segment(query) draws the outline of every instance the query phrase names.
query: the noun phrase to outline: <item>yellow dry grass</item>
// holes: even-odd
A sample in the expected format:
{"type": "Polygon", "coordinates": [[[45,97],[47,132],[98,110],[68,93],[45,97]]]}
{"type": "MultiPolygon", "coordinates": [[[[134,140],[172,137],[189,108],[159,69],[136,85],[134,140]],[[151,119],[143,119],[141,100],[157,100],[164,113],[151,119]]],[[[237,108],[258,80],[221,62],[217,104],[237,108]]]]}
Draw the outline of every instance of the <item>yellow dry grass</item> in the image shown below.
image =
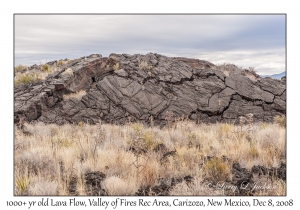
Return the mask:
{"type": "MultiPolygon", "coordinates": [[[[139,123],[122,125],[101,124],[97,125],[89,125],[81,122],[81,126],[68,124],[60,126],[54,124],[46,125],[42,123],[30,124],[25,124],[26,128],[32,135],[24,135],[20,130],[16,129],[15,144],[15,195],[69,195],[68,184],[72,176],[77,176],[77,190],[79,195],[86,195],[84,184],[84,173],[88,171],[100,171],[106,174],[106,180],[102,183],[109,195],[133,195],[141,186],[154,185],[162,179],[190,175],[196,179],[192,185],[180,184],[170,194],[177,195],[213,195],[220,194],[220,192],[211,192],[204,189],[203,180],[207,178],[214,178],[215,180],[230,179],[229,172],[231,164],[219,162],[222,155],[230,158],[232,162],[239,162],[241,166],[250,169],[254,165],[263,165],[267,167],[277,167],[280,162],[285,160],[286,153],[285,142],[285,127],[275,124],[253,125],[252,131],[246,131],[237,126],[229,124],[196,124],[192,122],[185,122],[183,126],[178,126],[174,129],[153,127],[147,127],[139,123]],[[161,143],[165,144],[169,151],[176,151],[176,155],[168,157],[164,163],[159,162],[163,154],[154,152],[152,148],[161,143]],[[143,143],[146,153],[138,156],[139,169],[135,165],[138,157],[129,149],[135,139],[140,139],[143,143]],[[205,161],[206,156],[212,156],[217,157],[209,161],[205,161]]],[[[273,182],[281,188],[275,192],[266,191],[260,192],[264,195],[285,195],[285,182],[276,180],[273,182]]]]}

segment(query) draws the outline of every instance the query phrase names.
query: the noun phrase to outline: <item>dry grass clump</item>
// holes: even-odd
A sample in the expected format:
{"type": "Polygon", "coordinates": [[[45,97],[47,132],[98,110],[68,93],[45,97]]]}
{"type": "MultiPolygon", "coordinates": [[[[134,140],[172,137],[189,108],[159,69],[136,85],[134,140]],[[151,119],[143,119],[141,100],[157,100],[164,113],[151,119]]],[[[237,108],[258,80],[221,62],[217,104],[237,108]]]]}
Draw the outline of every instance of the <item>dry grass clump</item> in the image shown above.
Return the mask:
{"type": "Polygon", "coordinates": [[[222,63],[224,64],[219,64],[214,67],[218,70],[223,71],[223,73],[227,76],[229,76],[233,74],[240,74],[240,73],[245,76],[249,78],[249,79],[253,81],[257,81],[257,78],[259,78],[259,76],[256,72],[254,67],[250,67],[247,69],[242,68],[244,67],[240,67],[230,63],[222,63]]]}
{"type": "Polygon", "coordinates": [[[18,195],[27,195],[28,193],[28,189],[30,184],[30,180],[26,177],[22,176],[16,176],[15,179],[15,193],[18,195]]]}
{"type": "Polygon", "coordinates": [[[35,74],[23,73],[24,74],[18,73],[17,73],[14,79],[14,85],[27,84],[33,83],[39,81],[40,79],[39,75],[35,74]]]}
{"type": "Polygon", "coordinates": [[[28,191],[28,195],[31,196],[39,195],[46,196],[53,196],[58,194],[57,189],[58,191],[58,183],[57,181],[53,181],[42,178],[39,180],[35,181],[31,183],[29,188],[28,191]]]}
{"type": "Polygon", "coordinates": [[[274,117],[274,122],[281,126],[282,127],[286,127],[286,117],[284,115],[280,116],[279,116],[278,115],[274,117]]]}
{"type": "Polygon", "coordinates": [[[129,180],[127,179],[125,180],[119,177],[115,176],[110,176],[110,177],[104,180],[101,184],[108,194],[108,195],[115,196],[124,196],[133,195],[138,189],[134,180],[129,180]]]}
{"type": "Polygon", "coordinates": [[[41,66],[41,70],[44,72],[51,72],[49,65],[45,64],[41,66]]]}
{"type": "Polygon", "coordinates": [[[114,71],[120,70],[119,69],[120,67],[120,63],[119,62],[114,65],[113,66],[114,71]]]}
{"type": "Polygon", "coordinates": [[[226,76],[228,76],[235,73],[239,73],[239,72],[243,71],[243,68],[230,63],[224,63],[216,65],[215,69],[216,68],[218,70],[223,71],[226,76]]]}
{"type": "Polygon", "coordinates": [[[221,181],[228,180],[230,176],[230,170],[229,166],[225,163],[219,158],[217,157],[215,157],[208,161],[204,167],[204,171],[206,172],[206,176],[212,180],[216,182],[221,181]]]}
{"type": "Polygon", "coordinates": [[[81,90],[78,92],[69,94],[63,95],[63,99],[66,100],[74,98],[79,100],[83,99],[81,98],[86,95],[86,91],[85,90],[81,90]]]}
{"type": "Polygon", "coordinates": [[[149,64],[145,61],[141,61],[139,65],[139,69],[142,70],[150,70],[154,67],[151,65],[147,65],[149,64]]]}
{"type": "MultiPolygon", "coordinates": [[[[230,170],[233,162],[237,162],[247,169],[251,169],[253,165],[261,165],[269,168],[278,166],[280,162],[284,162],[286,154],[285,141],[285,128],[276,124],[253,124],[249,127],[247,123],[238,126],[230,124],[196,124],[185,120],[184,122],[174,122],[172,129],[168,128],[148,127],[140,123],[130,123],[123,125],[100,124],[90,125],[82,122],[77,125],[66,124],[59,126],[54,124],[46,125],[42,123],[30,124],[25,124],[26,130],[33,135],[26,135],[16,129],[15,150],[15,195],[70,195],[69,186],[70,181],[75,177],[77,195],[87,195],[84,174],[90,171],[100,171],[107,176],[101,185],[109,195],[134,195],[140,187],[159,184],[161,180],[168,180],[189,175],[195,179],[191,184],[183,182],[175,186],[171,191],[171,195],[220,195],[225,192],[219,192],[212,189],[206,189],[205,180],[224,181],[231,179],[230,170]],[[167,151],[153,151],[158,144],[164,144],[167,151]],[[224,163],[223,156],[228,157],[229,161],[224,163]],[[141,145],[141,150],[138,150],[137,145],[141,145]]],[[[285,195],[285,182],[275,180],[271,183],[279,187],[274,191],[261,191],[262,195],[285,195]]]]}
{"type": "Polygon", "coordinates": [[[57,66],[61,66],[65,64],[62,62],[64,61],[60,60],[57,62],[57,66]]]}
{"type": "MultiPolygon", "coordinates": [[[[67,64],[71,61],[70,60],[66,61],[59,60],[56,65],[41,64],[38,68],[30,70],[28,70],[26,66],[20,65],[19,65],[14,68],[15,74],[15,76],[14,81],[15,85],[32,83],[41,80],[45,80],[48,75],[60,71],[58,70],[62,69],[57,67],[67,64]],[[25,72],[21,73],[22,70],[26,70],[25,72]]],[[[71,68],[67,68],[62,74],[63,75],[73,75],[73,71],[71,68]]]]}
{"type": "Polygon", "coordinates": [[[27,66],[25,66],[20,64],[18,65],[15,67],[14,66],[14,71],[17,72],[22,70],[27,69],[27,66]]]}

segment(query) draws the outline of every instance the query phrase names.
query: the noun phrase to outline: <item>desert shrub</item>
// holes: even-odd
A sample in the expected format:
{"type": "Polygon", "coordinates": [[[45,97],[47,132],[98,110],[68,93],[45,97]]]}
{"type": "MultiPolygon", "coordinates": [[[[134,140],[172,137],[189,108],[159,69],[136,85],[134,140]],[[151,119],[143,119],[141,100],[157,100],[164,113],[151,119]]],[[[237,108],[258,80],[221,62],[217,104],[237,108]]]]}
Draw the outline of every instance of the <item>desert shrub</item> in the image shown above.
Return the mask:
{"type": "Polygon", "coordinates": [[[44,66],[43,64],[41,70],[45,72],[49,72],[50,70],[50,69],[49,65],[45,64],[44,66]]]}
{"type": "Polygon", "coordinates": [[[17,72],[27,68],[27,67],[20,64],[18,66],[14,67],[15,72],[17,72]]]}
{"type": "Polygon", "coordinates": [[[228,179],[230,174],[230,170],[227,164],[223,162],[220,158],[215,157],[208,161],[204,167],[205,173],[206,171],[206,176],[210,178],[214,181],[224,181],[228,179]]]}
{"type": "Polygon", "coordinates": [[[197,139],[197,134],[193,132],[191,132],[187,134],[189,140],[193,141],[197,139]]]}
{"type": "Polygon", "coordinates": [[[113,65],[113,68],[115,71],[119,69],[120,65],[119,63],[115,63],[117,64],[113,65]]]}
{"type": "Polygon", "coordinates": [[[61,60],[59,60],[57,64],[58,66],[62,66],[63,65],[63,61],[61,60]]]}
{"type": "Polygon", "coordinates": [[[142,138],[144,142],[144,149],[147,151],[153,150],[154,148],[157,144],[158,143],[154,140],[154,138],[155,140],[154,135],[151,131],[146,131],[142,136],[142,138]]]}
{"type": "Polygon", "coordinates": [[[144,129],[144,125],[140,123],[135,123],[131,125],[131,126],[133,130],[134,135],[136,136],[140,136],[142,133],[144,129]]]}
{"type": "Polygon", "coordinates": [[[141,149],[148,151],[153,150],[156,145],[157,145],[157,141],[155,141],[155,136],[152,130],[145,130],[145,128],[143,124],[139,123],[134,123],[130,125],[133,130],[132,137],[133,138],[127,141],[128,144],[132,144],[134,140],[135,141],[138,140],[140,145],[141,149]]]}
{"type": "Polygon", "coordinates": [[[286,127],[286,117],[284,115],[280,116],[278,115],[274,117],[274,122],[280,126],[282,127],[286,127]]]}
{"type": "Polygon", "coordinates": [[[40,80],[39,76],[36,74],[29,74],[23,73],[25,74],[20,74],[15,77],[14,84],[17,85],[24,84],[28,84],[36,82],[40,80]]]}

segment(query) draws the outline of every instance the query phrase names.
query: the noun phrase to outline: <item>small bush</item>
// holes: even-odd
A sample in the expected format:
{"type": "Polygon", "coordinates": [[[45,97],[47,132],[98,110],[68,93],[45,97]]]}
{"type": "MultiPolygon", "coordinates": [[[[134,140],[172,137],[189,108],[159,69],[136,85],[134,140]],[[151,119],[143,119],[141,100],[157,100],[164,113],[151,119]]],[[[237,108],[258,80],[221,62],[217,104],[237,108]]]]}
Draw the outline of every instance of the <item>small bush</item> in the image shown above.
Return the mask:
{"type": "Polygon", "coordinates": [[[156,142],[154,139],[154,136],[152,132],[150,131],[146,131],[143,135],[142,140],[143,138],[144,144],[144,149],[147,151],[153,150],[157,143],[156,142]]]}
{"type": "Polygon", "coordinates": [[[279,117],[278,115],[274,117],[274,122],[280,126],[282,127],[286,127],[286,117],[284,115],[280,116],[279,117]]]}
{"type": "Polygon", "coordinates": [[[139,123],[135,123],[131,125],[132,129],[133,129],[134,135],[139,137],[142,133],[142,132],[144,129],[144,128],[143,124],[139,123]]]}
{"type": "Polygon", "coordinates": [[[59,60],[57,64],[58,66],[62,66],[63,65],[63,61],[61,60],[59,60]]]}
{"type": "Polygon", "coordinates": [[[230,174],[230,170],[229,167],[219,158],[215,157],[213,158],[207,162],[204,168],[206,175],[214,181],[224,181],[228,179],[230,174]]]}
{"type": "Polygon", "coordinates": [[[27,68],[27,67],[20,64],[13,69],[17,72],[27,68]]]}
{"type": "Polygon", "coordinates": [[[42,65],[42,69],[41,70],[45,72],[49,72],[50,70],[50,69],[49,65],[45,64],[46,65],[42,65]]]}
{"type": "Polygon", "coordinates": [[[36,74],[19,74],[21,75],[17,75],[15,78],[14,83],[16,85],[24,84],[28,84],[36,82],[40,80],[39,76],[36,74]]]}

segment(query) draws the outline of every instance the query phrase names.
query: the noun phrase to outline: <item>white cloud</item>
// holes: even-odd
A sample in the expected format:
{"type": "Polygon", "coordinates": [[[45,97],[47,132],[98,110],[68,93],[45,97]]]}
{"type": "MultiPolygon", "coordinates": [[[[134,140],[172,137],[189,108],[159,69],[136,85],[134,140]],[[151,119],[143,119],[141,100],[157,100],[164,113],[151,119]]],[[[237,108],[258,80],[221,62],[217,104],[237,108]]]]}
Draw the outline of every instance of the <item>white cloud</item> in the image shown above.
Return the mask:
{"type": "Polygon", "coordinates": [[[97,53],[107,56],[111,53],[117,53],[144,54],[150,52],[154,52],[167,55],[193,57],[202,58],[212,62],[232,62],[238,65],[247,66],[257,66],[257,70],[262,73],[271,72],[280,73],[283,69],[285,55],[284,50],[277,54],[276,49],[284,49],[284,39],[281,32],[285,28],[280,24],[274,24],[283,20],[285,16],[258,15],[136,15],[15,15],[15,53],[16,63],[31,64],[41,60],[59,59],[63,57],[77,57],[97,53]],[[271,64],[266,66],[266,62],[271,64]]]}

